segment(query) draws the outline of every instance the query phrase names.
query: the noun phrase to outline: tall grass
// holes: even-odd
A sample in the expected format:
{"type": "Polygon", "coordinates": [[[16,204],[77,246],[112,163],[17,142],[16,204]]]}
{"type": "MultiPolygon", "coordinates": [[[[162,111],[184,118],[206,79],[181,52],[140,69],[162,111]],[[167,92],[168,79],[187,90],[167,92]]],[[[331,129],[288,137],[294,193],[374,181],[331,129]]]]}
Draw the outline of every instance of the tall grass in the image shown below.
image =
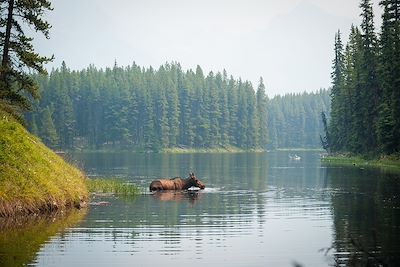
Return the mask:
{"type": "Polygon", "coordinates": [[[110,193],[118,195],[129,196],[134,196],[140,193],[140,191],[137,186],[115,179],[86,179],[86,184],[88,189],[90,193],[110,193]]]}
{"type": "Polygon", "coordinates": [[[0,216],[6,217],[19,214],[38,213],[54,210],[62,209],[69,206],[79,207],[87,201],[88,195],[84,174],[77,169],[68,164],[60,157],[48,148],[36,137],[28,133],[20,123],[16,121],[8,114],[0,110],[0,216]]]}

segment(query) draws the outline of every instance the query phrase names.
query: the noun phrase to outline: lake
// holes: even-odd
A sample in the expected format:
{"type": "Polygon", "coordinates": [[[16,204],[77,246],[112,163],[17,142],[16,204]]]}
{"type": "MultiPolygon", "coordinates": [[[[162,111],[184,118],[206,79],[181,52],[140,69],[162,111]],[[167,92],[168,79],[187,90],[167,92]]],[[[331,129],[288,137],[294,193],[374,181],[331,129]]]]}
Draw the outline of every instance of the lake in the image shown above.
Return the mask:
{"type": "Polygon", "coordinates": [[[76,211],[20,221],[3,221],[0,230],[0,266],[218,266],[386,266],[400,266],[400,178],[398,174],[379,170],[354,167],[333,167],[321,166],[318,152],[281,152],[224,154],[146,154],[124,153],[84,153],[68,155],[70,159],[92,177],[112,177],[137,184],[143,193],[135,198],[96,196],[87,210],[76,211]],[[181,192],[149,193],[148,186],[151,181],[160,177],[188,176],[191,171],[206,185],[206,189],[195,193],[181,192]],[[297,153],[301,160],[291,160],[288,155],[297,153]],[[95,205],[103,201],[109,204],[95,205]]]}

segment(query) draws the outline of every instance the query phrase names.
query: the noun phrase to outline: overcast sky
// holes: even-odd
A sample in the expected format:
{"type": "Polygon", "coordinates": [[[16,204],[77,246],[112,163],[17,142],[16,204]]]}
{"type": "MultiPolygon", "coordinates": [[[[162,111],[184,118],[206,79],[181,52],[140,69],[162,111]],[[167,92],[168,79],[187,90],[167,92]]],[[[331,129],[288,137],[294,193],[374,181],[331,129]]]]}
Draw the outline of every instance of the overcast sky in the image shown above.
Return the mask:
{"type": "MultiPolygon", "coordinates": [[[[113,66],[115,59],[120,66],[131,65],[134,61],[140,66],[157,68],[166,62],[177,61],[186,70],[200,65],[206,74],[210,71],[218,72],[226,69],[229,75],[251,81],[255,88],[261,75],[264,79],[269,96],[291,92],[314,91],[320,88],[327,88],[331,85],[330,75],[335,31],[340,28],[346,40],[351,24],[360,25],[360,17],[359,0],[120,0],[53,0],[54,11],[47,13],[46,17],[52,25],[51,39],[36,38],[35,43],[38,51],[45,56],[54,54],[55,60],[46,68],[59,67],[63,59],[70,68],[79,70],[91,64],[101,68],[113,66]]],[[[381,10],[378,6],[379,0],[374,0],[375,26],[379,28],[381,10]]]]}

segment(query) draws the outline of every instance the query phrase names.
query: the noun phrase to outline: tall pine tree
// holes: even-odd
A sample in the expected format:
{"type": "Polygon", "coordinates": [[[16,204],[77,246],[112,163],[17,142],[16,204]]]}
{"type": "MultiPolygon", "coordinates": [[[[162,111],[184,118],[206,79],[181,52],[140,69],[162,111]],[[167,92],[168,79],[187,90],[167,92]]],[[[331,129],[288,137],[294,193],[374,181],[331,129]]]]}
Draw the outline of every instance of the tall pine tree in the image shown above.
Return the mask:
{"type": "Polygon", "coordinates": [[[27,73],[27,69],[40,73],[45,73],[44,64],[52,60],[52,58],[40,56],[34,49],[32,44],[33,38],[26,35],[25,30],[29,27],[36,31],[41,33],[47,38],[49,38],[49,30],[51,27],[49,23],[43,19],[44,12],[52,10],[50,1],[44,0],[33,0],[29,1],[17,0],[9,0],[5,1],[0,1],[0,50],[2,54],[0,70],[0,108],[5,109],[18,117],[20,112],[31,109],[29,97],[39,99],[39,89],[37,84],[33,77],[27,73]]]}

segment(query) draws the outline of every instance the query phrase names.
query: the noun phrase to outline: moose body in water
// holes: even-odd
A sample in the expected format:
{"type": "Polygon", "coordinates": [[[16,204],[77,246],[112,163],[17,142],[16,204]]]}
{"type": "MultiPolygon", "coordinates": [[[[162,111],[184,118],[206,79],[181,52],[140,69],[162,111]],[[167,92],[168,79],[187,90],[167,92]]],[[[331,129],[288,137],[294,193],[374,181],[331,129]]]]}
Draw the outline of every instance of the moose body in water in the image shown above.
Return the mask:
{"type": "Polygon", "coordinates": [[[189,177],[187,179],[183,179],[179,177],[177,177],[169,179],[160,179],[152,181],[150,185],[150,191],[172,190],[186,190],[192,187],[197,187],[201,189],[205,189],[205,185],[195,177],[194,173],[189,173],[189,177]]]}

